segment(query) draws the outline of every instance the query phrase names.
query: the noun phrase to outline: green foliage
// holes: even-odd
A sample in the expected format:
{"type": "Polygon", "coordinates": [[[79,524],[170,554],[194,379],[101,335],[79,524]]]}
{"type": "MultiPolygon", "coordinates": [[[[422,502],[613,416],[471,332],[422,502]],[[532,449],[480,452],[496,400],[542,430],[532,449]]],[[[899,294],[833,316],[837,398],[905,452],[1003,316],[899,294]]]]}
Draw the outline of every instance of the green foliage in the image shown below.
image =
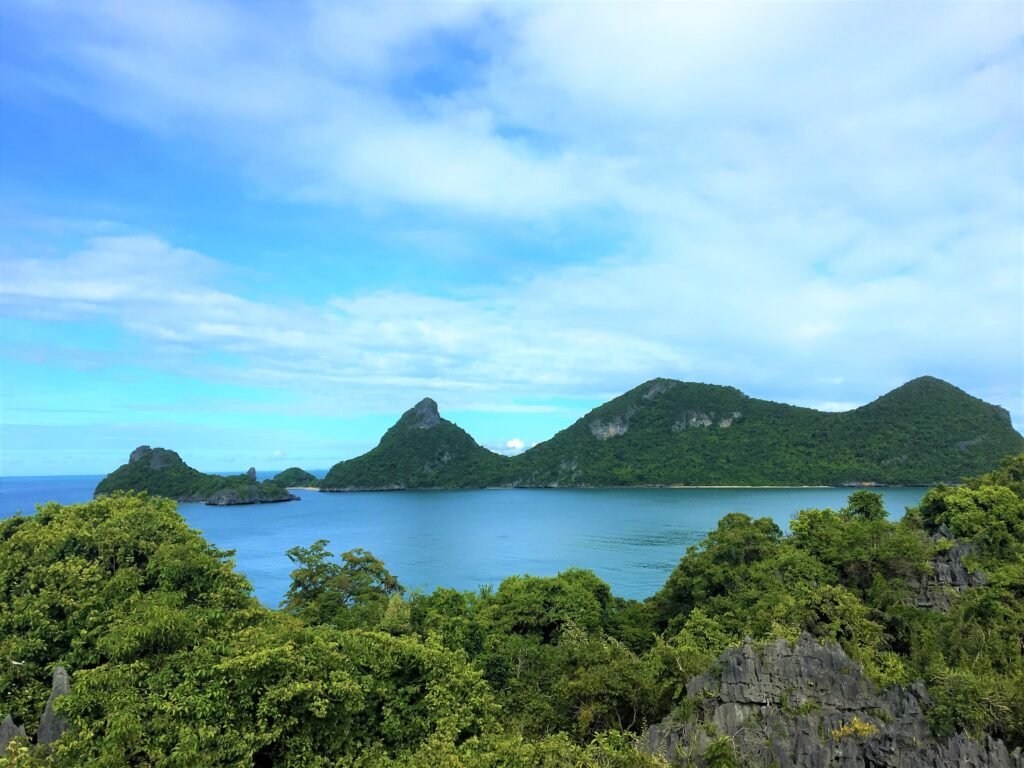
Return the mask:
{"type": "Polygon", "coordinates": [[[446,488],[479,487],[500,484],[503,480],[508,458],[492,452],[480,446],[464,431],[456,425],[439,417],[432,401],[424,401],[404,414],[398,422],[385,433],[378,446],[362,456],[334,465],[320,483],[321,490],[390,490],[406,488],[446,488]]]}
{"type": "Polygon", "coordinates": [[[282,487],[287,488],[307,488],[318,487],[320,482],[318,478],[312,474],[298,467],[291,467],[281,472],[274,476],[273,482],[282,487]]]}
{"type": "Polygon", "coordinates": [[[171,500],[116,493],[87,504],[62,507],[50,503],[31,516],[17,516],[0,521],[0,659],[18,662],[0,664],[0,700],[31,730],[38,721],[47,696],[52,668],[59,663],[74,671],[189,647],[213,628],[227,621],[242,621],[257,608],[245,579],[233,571],[229,553],[213,548],[185,525],[171,500]]]}
{"type": "Polygon", "coordinates": [[[874,522],[885,519],[887,514],[880,494],[864,490],[859,490],[852,493],[849,497],[847,506],[842,511],[845,516],[849,518],[874,522]]]}
{"type": "MultiPolygon", "coordinates": [[[[308,548],[295,547],[287,552],[288,558],[298,566],[291,574],[292,582],[282,606],[285,611],[299,617],[308,624],[331,624],[339,628],[372,627],[380,626],[390,605],[390,598],[401,595],[404,590],[393,575],[388,572],[383,563],[361,548],[342,553],[340,563],[330,560],[335,555],[326,549],[327,540],[319,540],[308,548]]],[[[395,608],[389,622],[395,623],[395,608]]]]}
{"type": "MultiPolygon", "coordinates": [[[[1011,748],[1024,745],[1024,540],[1019,496],[1012,489],[1014,464],[957,488],[936,488],[901,523],[888,522],[873,493],[854,492],[844,510],[804,510],[794,517],[788,537],[770,520],[728,514],[700,545],[689,550],[660,591],[645,603],[621,600],[591,572],[573,568],[554,577],[513,576],[494,589],[409,595],[373,554],[357,549],[335,556],[323,540],[287,552],[295,567],[282,611],[258,606],[227,554],[210,546],[184,524],[170,500],[117,492],[80,506],[46,505],[35,515],[0,520],[0,658],[20,663],[0,665],[0,700],[33,733],[57,663],[72,670],[72,690],[57,705],[72,727],[50,753],[19,743],[0,766],[360,766],[364,768],[520,766],[650,768],[665,762],[637,750],[636,740],[646,727],[670,715],[685,720],[701,706],[686,694],[688,680],[713,668],[723,651],[747,637],[763,641],[808,632],[818,639],[839,642],[880,687],[924,679],[932,699],[926,714],[935,733],[998,737],[1011,748]],[[956,595],[946,613],[916,608],[911,588],[954,543],[930,533],[940,530],[954,536],[986,574],[985,582],[956,595]]],[[[700,758],[708,765],[735,766],[739,759],[731,738],[713,738],[700,758]]],[[[871,726],[854,718],[831,734],[837,740],[869,737],[871,726]]]]}

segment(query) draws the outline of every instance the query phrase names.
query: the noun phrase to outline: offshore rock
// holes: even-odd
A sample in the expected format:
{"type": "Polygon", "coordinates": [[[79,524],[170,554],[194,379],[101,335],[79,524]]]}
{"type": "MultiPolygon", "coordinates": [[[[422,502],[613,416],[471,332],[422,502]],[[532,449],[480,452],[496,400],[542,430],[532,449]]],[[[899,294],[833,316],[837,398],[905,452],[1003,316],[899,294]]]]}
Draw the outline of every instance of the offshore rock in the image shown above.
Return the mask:
{"type": "Polygon", "coordinates": [[[256,471],[254,467],[250,467],[246,472],[246,476],[251,480],[256,480],[256,471]]]}
{"type": "Polygon", "coordinates": [[[204,500],[207,505],[218,506],[227,506],[268,503],[276,503],[297,500],[301,498],[288,492],[279,495],[260,497],[258,485],[243,489],[241,493],[235,488],[222,489],[212,494],[204,500]]]}
{"type": "Polygon", "coordinates": [[[5,752],[8,745],[12,740],[18,737],[26,737],[25,727],[15,724],[12,717],[8,714],[0,724],[0,757],[5,752]]]}
{"type": "Polygon", "coordinates": [[[988,738],[982,743],[960,734],[941,742],[930,735],[922,710],[930,704],[924,685],[896,686],[878,693],[859,665],[837,645],[822,645],[805,633],[793,646],[783,639],[760,647],[748,642],[721,655],[715,671],[690,679],[686,694],[694,706],[693,715],[684,721],[669,719],[647,730],[643,745],[646,751],[664,756],[672,765],[699,768],[709,765],[702,755],[711,743],[722,736],[730,736],[743,765],[775,765],[779,768],[937,768],[954,765],[975,768],[1024,768],[1024,759],[1018,750],[1011,754],[1001,741],[988,738]]]}
{"type": "Polygon", "coordinates": [[[67,729],[67,724],[63,717],[54,712],[54,703],[59,697],[67,694],[70,689],[67,671],[59,665],[53,672],[52,688],[41,719],[37,733],[37,742],[41,745],[48,745],[60,737],[67,729]]]}

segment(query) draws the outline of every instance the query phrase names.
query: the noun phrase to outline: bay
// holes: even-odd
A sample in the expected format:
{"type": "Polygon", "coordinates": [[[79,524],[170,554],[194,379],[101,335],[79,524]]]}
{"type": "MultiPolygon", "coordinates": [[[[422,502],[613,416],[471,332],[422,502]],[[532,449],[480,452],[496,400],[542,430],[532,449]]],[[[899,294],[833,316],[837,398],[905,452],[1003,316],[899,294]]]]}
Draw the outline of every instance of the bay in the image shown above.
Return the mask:
{"type": "MultiPolygon", "coordinates": [[[[643,599],[658,590],[689,546],[696,544],[730,511],[771,518],[786,531],[793,514],[804,508],[844,506],[850,488],[641,488],[633,489],[524,489],[334,493],[299,490],[300,502],[230,507],[178,504],[184,519],[218,548],[235,550],[237,567],[251,580],[256,596],[267,606],[276,607],[287,589],[292,566],[286,550],[326,538],[335,554],[358,547],[372,551],[407,588],[428,592],[439,586],[472,591],[516,574],[553,575],[572,566],[591,569],[621,597],[643,599]]],[[[0,478],[0,517],[34,510],[34,504],[52,500],[64,504],[88,501],[101,476],[0,478]]],[[[920,501],[925,488],[884,488],[879,490],[893,519],[920,501]]]]}

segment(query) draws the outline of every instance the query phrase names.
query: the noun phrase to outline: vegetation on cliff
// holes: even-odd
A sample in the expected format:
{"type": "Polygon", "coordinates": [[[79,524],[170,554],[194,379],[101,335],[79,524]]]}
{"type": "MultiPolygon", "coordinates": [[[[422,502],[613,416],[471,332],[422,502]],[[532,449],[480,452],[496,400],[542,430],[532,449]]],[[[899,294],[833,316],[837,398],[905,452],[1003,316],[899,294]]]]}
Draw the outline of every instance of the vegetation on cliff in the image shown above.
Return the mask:
{"type": "Polygon", "coordinates": [[[229,505],[289,501],[297,498],[286,490],[285,486],[275,481],[257,481],[254,471],[236,476],[225,476],[202,473],[186,464],[176,452],[166,449],[141,446],[132,452],[129,461],[110,474],[99,483],[95,491],[96,496],[107,495],[116,491],[131,491],[144,492],[186,502],[201,502],[217,505],[229,505]]]}
{"type": "MultiPolygon", "coordinates": [[[[898,523],[887,520],[878,495],[857,490],[842,510],[801,510],[786,535],[770,520],[729,514],[701,545],[689,549],[662,589],[644,603],[619,599],[591,572],[572,569],[552,578],[510,576],[495,590],[407,594],[382,562],[360,549],[335,556],[324,541],[291,550],[293,584],[280,611],[260,607],[228,557],[185,526],[172,502],[142,494],[116,493],[79,506],[45,505],[37,514],[0,520],[0,660],[0,703],[33,735],[47,696],[51,671],[59,663],[71,671],[71,691],[56,705],[71,727],[47,752],[16,739],[6,765],[499,766],[656,766],[663,760],[635,749],[636,738],[661,719],[686,724],[702,705],[686,682],[712,668],[722,653],[744,641],[796,643],[801,634],[838,644],[880,688],[923,680],[929,695],[914,694],[938,739],[958,733],[1000,739],[1012,748],[1024,744],[1024,504],[1019,485],[1022,454],[992,473],[955,488],[935,488],[898,523]]],[[[734,759],[730,736],[702,728],[706,759],[734,759]]],[[[840,724],[821,738],[861,740],[871,734],[840,724]]]]}
{"type": "Polygon", "coordinates": [[[403,429],[416,409],[407,413],[372,452],[337,465],[324,480],[324,489],[518,486],[743,485],[834,485],[868,483],[924,485],[953,481],[992,469],[1003,455],[1024,450],[1024,439],[1014,430],[1006,411],[975,398],[940,379],[919,377],[861,408],[841,413],[823,412],[751,398],[734,388],[655,378],[599,407],[550,439],[511,459],[489,453],[454,425],[441,419],[436,429],[403,429]]]}

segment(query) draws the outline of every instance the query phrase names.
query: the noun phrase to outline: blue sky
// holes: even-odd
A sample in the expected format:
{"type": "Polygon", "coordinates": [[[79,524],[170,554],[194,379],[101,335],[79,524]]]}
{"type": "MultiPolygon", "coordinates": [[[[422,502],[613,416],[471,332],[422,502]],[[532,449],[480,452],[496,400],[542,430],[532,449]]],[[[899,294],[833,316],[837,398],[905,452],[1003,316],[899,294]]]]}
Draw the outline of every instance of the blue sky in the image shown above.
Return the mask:
{"type": "Polygon", "coordinates": [[[1024,16],[1014,3],[643,4],[15,2],[0,7],[0,475],[100,473],[116,468],[139,443],[172,447],[203,470],[322,468],[367,450],[403,410],[427,395],[486,447],[507,451],[546,439],[601,402],[655,376],[729,384],[754,396],[832,410],[858,407],[918,374],[934,374],[1010,411],[1019,430],[1024,424],[1024,152],[1024,16]]]}

